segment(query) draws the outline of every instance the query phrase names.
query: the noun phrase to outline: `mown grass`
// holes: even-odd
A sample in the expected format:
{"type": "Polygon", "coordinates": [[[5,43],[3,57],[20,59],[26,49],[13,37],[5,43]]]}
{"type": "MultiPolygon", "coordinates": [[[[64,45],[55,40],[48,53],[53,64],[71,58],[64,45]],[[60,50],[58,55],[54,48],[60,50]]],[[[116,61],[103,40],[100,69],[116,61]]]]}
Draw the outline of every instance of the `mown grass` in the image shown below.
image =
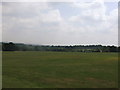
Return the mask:
{"type": "Polygon", "coordinates": [[[3,77],[2,75],[3,80],[2,82],[3,88],[117,88],[118,86],[118,54],[116,53],[89,53],[71,52],[3,52],[3,59],[2,63],[3,67],[3,77]]]}

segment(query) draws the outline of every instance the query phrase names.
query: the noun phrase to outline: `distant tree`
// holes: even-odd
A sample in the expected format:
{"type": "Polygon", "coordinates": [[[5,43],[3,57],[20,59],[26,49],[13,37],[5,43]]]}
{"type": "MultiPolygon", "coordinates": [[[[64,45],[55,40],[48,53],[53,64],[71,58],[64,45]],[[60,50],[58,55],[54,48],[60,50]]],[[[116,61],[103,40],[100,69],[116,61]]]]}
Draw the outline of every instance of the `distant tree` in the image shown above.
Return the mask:
{"type": "Polygon", "coordinates": [[[34,49],[35,51],[39,51],[39,46],[35,46],[34,49]]]}
{"type": "Polygon", "coordinates": [[[114,46],[107,46],[109,47],[109,51],[112,52],[117,52],[118,50],[118,48],[114,46]]]}
{"type": "Polygon", "coordinates": [[[118,52],[120,52],[120,45],[118,48],[118,52]]]}
{"type": "Polygon", "coordinates": [[[17,49],[16,45],[12,42],[8,42],[10,43],[3,43],[2,46],[2,50],[5,51],[16,51],[17,49]]]}
{"type": "Polygon", "coordinates": [[[42,45],[31,45],[19,43],[8,42],[10,43],[2,43],[2,50],[5,51],[57,51],[72,52],[116,52],[120,51],[120,45],[119,47],[115,46],[109,46],[95,45],[88,45],[84,46],[86,45],[81,45],[67,46],[55,46],[51,45],[53,46],[46,45],[48,46],[42,45]]]}

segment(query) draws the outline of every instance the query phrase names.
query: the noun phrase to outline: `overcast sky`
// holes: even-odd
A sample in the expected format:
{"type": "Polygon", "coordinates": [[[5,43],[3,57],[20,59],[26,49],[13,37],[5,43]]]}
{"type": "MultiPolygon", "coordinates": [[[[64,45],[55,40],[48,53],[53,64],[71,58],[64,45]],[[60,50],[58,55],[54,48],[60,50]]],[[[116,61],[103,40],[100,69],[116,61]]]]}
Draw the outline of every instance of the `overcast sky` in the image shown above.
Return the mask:
{"type": "Polygon", "coordinates": [[[79,45],[88,44],[92,44],[113,45],[117,45],[118,43],[118,3],[116,2],[104,2],[101,0],[97,0],[88,3],[84,2],[6,2],[2,3],[2,23],[3,27],[2,36],[3,41],[7,42],[11,41],[14,42],[30,44],[55,45],[70,45],[81,44],[79,45]]]}

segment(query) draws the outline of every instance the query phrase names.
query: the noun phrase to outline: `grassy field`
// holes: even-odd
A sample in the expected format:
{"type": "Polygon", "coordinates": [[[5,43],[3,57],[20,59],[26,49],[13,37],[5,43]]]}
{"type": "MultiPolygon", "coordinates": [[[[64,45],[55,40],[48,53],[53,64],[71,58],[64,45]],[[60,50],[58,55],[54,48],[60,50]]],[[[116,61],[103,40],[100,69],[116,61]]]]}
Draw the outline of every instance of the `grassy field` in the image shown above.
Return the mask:
{"type": "Polygon", "coordinates": [[[2,85],[3,83],[3,88],[113,88],[118,87],[118,61],[118,57],[117,53],[90,53],[70,52],[3,52],[3,74],[2,79],[3,77],[2,85]]]}

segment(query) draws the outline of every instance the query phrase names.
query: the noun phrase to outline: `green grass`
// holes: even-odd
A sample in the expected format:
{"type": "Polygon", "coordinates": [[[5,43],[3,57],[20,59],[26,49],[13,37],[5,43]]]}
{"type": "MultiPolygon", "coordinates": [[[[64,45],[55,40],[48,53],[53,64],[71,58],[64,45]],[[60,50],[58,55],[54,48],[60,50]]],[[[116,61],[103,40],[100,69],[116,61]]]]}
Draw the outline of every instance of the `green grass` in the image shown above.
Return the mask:
{"type": "Polygon", "coordinates": [[[3,80],[2,82],[3,88],[117,88],[118,86],[118,54],[116,53],[89,53],[71,52],[3,52],[3,62],[2,60],[3,66],[3,74],[2,78],[3,80]]]}

